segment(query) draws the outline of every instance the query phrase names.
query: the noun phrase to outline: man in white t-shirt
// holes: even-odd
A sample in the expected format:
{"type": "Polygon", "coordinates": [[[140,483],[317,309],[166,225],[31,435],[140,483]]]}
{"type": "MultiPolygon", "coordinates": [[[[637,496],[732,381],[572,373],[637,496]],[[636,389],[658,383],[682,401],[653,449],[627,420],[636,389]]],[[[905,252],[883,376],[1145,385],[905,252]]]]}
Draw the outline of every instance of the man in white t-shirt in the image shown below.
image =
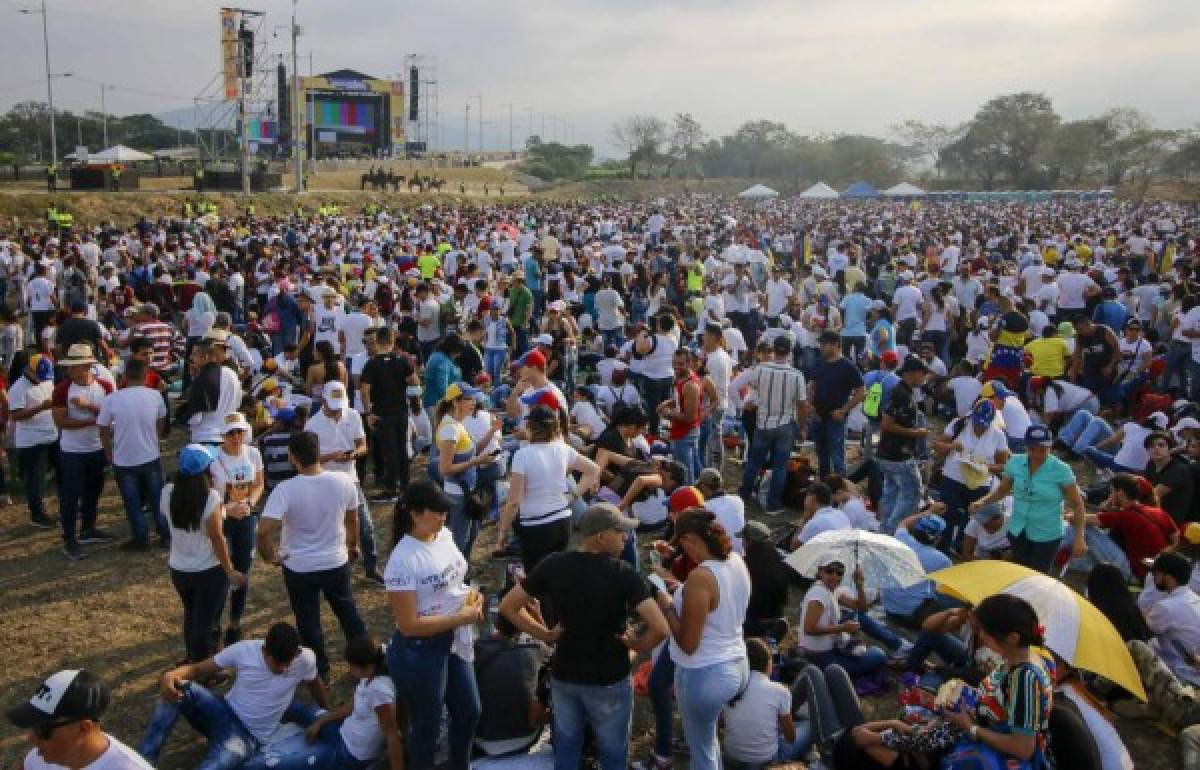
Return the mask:
{"type": "Polygon", "coordinates": [[[59,446],[59,480],[60,516],[63,530],[64,550],[70,560],[75,561],[82,558],[81,544],[110,542],[113,537],[96,527],[99,497],[103,489],[106,459],[96,422],[103,400],[113,390],[108,382],[96,378],[93,368],[97,363],[90,344],[78,343],[70,346],[67,356],[58,362],[66,369],[67,377],[54,388],[52,402],[54,419],[61,432],[59,446]],[[78,535],[76,531],[77,517],[80,524],[78,535]]]}
{"type": "Polygon", "coordinates": [[[798,729],[793,717],[791,692],[787,687],[771,679],[772,667],[770,649],[762,639],[746,639],[747,658],[749,665],[749,679],[744,690],[722,710],[724,729],[722,748],[724,755],[740,764],[755,767],[763,767],[778,763],[790,763],[803,757],[812,743],[813,733],[808,722],[803,730],[798,729]]]}
{"type": "Polygon", "coordinates": [[[206,737],[208,749],[198,766],[217,768],[237,768],[267,744],[277,729],[300,684],[307,686],[314,702],[322,708],[329,708],[328,693],[318,673],[314,651],[301,646],[298,630],[284,622],[271,625],[264,640],[245,640],[226,647],[218,654],[203,661],[183,665],[163,673],[159,683],[162,700],[157,704],[138,752],[153,765],[156,761],[181,713],[195,730],[206,737]],[[211,692],[199,683],[224,672],[233,672],[237,676],[230,690],[223,696],[211,692]]]}
{"type": "Polygon", "coordinates": [[[154,519],[163,546],[169,544],[170,532],[166,518],[159,506],[163,477],[159,440],[168,431],[167,412],[162,395],[156,390],[145,386],[146,364],[139,359],[130,359],[125,366],[125,387],[104,397],[96,420],[107,459],[112,465],[130,525],[131,540],[121,546],[124,551],[147,551],[149,544],[145,517],[147,510],[154,519]]]}
{"type": "Polygon", "coordinates": [[[909,345],[919,322],[924,299],[921,290],[912,284],[908,277],[901,277],[893,295],[892,301],[897,329],[897,338],[899,343],[903,345],[909,345]]]}
{"type": "Polygon", "coordinates": [[[316,654],[318,669],[322,678],[327,678],[329,669],[320,617],[320,596],[324,596],[337,618],[347,640],[363,636],[366,631],[352,593],[350,563],[358,558],[358,492],[355,484],[345,472],[324,470],[320,461],[320,442],[315,432],[303,431],[292,434],[288,444],[289,460],[297,470],[297,476],[278,483],[267,500],[257,532],[258,553],[265,562],[282,566],[285,584],[302,642],[316,654]],[[276,547],[276,534],[281,529],[281,546],[276,547]]]}
{"type": "Polygon", "coordinates": [[[369,330],[384,325],[383,319],[379,317],[373,301],[369,299],[362,299],[356,311],[344,316],[338,332],[339,338],[339,344],[343,357],[348,358],[365,352],[366,348],[364,338],[365,333],[369,330]]]}
{"type": "Polygon", "coordinates": [[[337,291],[331,287],[324,287],[321,294],[322,303],[313,310],[314,329],[314,345],[323,340],[329,342],[336,355],[341,353],[342,328],[346,317],[343,311],[336,303],[338,296],[337,291]]]}
{"type": "Polygon", "coordinates": [[[373,523],[357,472],[357,460],[367,454],[366,436],[362,419],[358,412],[350,408],[345,387],[337,380],[324,385],[321,410],[305,423],[305,429],[318,436],[321,466],[327,471],[343,473],[354,483],[358,498],[357,511],[364,566],[367,578],[381,585],[383,580],[377,569],[377,555],[373,523]]]}
{"type": "Polygon", "coordinates": [[[62,670],[47,678],[27,701],[7,711],[7,718],[16,727],[26,730],[34,747],[25,756],[23,767],[27,770],[60,770],[64,768],[77,768],[89,770],[152,770],[152,766],[130,748],[103,731],[100,722],[111,700],[110,691],[104,683],[86,670],[62,670]]]}
{"type": "Polygon", "coordinates": [[[30,522],[35,528],[52,529],[58,523],[46,515],[43,500],[46,474],[51,451],[60,434],[52,416],[53,375],[53,363],[47,355],[35,354],[30,357],[23,374],[11,384],[8,395],[9,416],[13,424],[12,437],[24,483],[24,491],[30,514],[30,522]]]}
{"type": "Polygon", "coordinates": [[[705,502],[704,507],[716,515],[717,520],[732,539],[734,551],[740,555],[744,555],[744,544],[740,533],[744,530],[746,522],[744,502],[740,496],[726,492],[721,472],[715,468],[708,467],[703,469],[697,478],[696,485],[703,496],[705,502]]]}

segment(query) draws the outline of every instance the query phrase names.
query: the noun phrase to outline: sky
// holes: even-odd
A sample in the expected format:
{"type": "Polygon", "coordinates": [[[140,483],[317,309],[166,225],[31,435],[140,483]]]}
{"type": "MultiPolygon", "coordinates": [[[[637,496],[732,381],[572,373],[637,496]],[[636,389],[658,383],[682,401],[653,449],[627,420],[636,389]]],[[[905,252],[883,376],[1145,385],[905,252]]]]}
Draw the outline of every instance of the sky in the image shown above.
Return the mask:
{"type": "MultiPolygon", "coordinates": [[[[1161,128],[1188,128],[1200,125],[1200,3],[1193,0],[578,0],[449,0],[420,4],[405,0],[299,0],[301,74],[311,65],[317,73],[346,68],[381,77],[397,76],[408,53],[437,59],[443,147],[462,149],[464,106],[471,100],[470,147],[479,147],[478,95],[482,95],[485,147],[508,149],[511,104],[514,142],[520,146],[530,127],[549,136],[595,144],[604,155],[613,153],[610,126],[623,115],[692,113],[711,136],[727,133],[749,119],[777,120],[802,133],[862,133],[886,137],[890,125],[909,118],[938,123],[961,123],[991,96],[1023,90],[1045,91],[1065,120],[1096,115],[1115,105],[1143,110],[1161,128]]],[[[218,4],[204,0],[47,0],[52,71],[73,76],[54,79],[56,108],[98,111],[103,83],[108,112],[186,114],[194,98],[208,91],[220,67],[218,4]]],[[[0,28],[7,31],[0,80],[0,110],[26,99],[45,99],[45,64],[39,15],[19,13],[38,1],[0,0],[0,28]]],[[[287,30],[292,0],[245,0],[244,7],[266,12],[262,35],[272,52],[289,53],[287,30]]]]}

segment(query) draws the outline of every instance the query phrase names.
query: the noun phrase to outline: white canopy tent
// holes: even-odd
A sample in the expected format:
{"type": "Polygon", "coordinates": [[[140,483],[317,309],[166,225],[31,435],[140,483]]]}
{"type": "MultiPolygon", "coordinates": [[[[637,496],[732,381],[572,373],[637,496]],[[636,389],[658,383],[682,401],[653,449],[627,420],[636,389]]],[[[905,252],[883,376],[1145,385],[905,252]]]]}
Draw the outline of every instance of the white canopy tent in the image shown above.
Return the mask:
{"type": "Polygon", "coordinates": [[[778,197],[778,192],[761,184],[757,184],[740,193],[737,197],[745,199],[765,199],[778,197]]]}
{"type": "Polygon", "coordinates": [[[89,155],[88,162],[113,163],[126,163],[155,160],[153,156],[122,145],[116,145],[101,152],[89,155]]]}
{"type": "Polygon", "coordinates": [[[881,195],[889,197],[913,197],[926,195],[926,192],[920,188],[905,181],[883,191],[881,195]]]}
{"type": "Polygon", "coordinates": [[[824,182],[818,182],[801,193],[798,197],[806,199],[834,199],[839,197],[839,193],[824,182]]]}

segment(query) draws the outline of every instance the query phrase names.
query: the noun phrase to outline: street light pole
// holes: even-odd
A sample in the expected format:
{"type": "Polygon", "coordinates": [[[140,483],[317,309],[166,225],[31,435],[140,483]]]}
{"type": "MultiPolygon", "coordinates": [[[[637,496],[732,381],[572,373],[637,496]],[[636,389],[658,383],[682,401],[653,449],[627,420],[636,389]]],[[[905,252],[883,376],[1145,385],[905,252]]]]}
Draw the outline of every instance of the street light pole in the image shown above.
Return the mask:
{"type": "Polygon", "coordinates": [[[465,158],[469,159],[469,119],[470,107],[469,102],[465,104],[464,125],[464,154],[465,158]]]}
{"type": "Polygon", "coordinates": [[[292,116],[291,120],[294,187],[296,193],[302,192],[304,188],[303,181],[303,148],[301,142],[301,136],[300,123],[305,112],[300,104],[301,93],[298,66],[297,41],[299,30],[296,21],[296,13],[298,0],[293,0],[293,11],[291,23],[292,85],[292,116]]]}
{"type": "Polygon", "coordinates": [[[57,166],[56,125],[53,99],[52,80],[49,51],[47,13],[45,0],[41,0],[40,10],[32,9],[18,9],[21,14],[41,14],[43,22],[43,36],[48,105],[50,116],[51,165],[57,166]]]}
{"type": "Polygon", "coordinates": [[[102,120],[102,128],[103,148],[106,149],[110,146],[109,141],[107,126],[106,95],[106,91],[114,87],[102,83],[100,86],[100,96],[102,120]]]}

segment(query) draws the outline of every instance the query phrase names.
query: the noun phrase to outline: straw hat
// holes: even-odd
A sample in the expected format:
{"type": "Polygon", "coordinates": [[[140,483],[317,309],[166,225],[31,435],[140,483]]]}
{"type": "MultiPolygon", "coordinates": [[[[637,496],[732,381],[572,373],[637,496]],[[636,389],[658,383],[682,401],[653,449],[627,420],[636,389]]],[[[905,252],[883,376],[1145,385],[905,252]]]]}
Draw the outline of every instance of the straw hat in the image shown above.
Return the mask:
{"type": "Polygon", "coordinates": [[[92,364],[96,363],[92,347],[86,343],[75,343],[70,346],[66,356],[59,361],[60,365],[65,366],[92,364]]]}

